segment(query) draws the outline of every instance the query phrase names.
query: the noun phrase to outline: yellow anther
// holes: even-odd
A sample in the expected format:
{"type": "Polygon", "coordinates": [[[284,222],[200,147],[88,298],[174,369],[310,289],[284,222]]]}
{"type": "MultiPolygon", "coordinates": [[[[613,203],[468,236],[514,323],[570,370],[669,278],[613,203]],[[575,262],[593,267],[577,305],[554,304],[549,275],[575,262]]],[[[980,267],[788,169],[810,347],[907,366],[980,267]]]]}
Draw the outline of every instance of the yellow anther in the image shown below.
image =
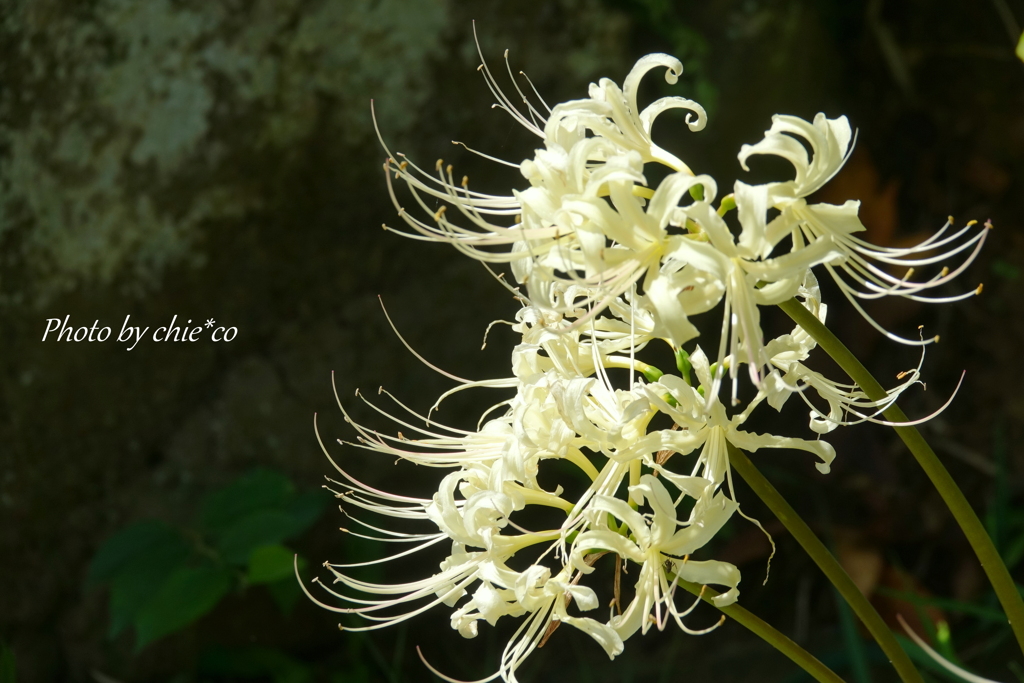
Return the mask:
{"type": "Polygon", "coordinates": [[[914,268],[910,267],[912,268],[909,268],[905,275],[903,279],[905,280],[909,280],[912,276],[914,272],[914,268]]]}
{"type": "Polygon", "coordinates": [[[453,165],[450,164],[446,167],[446,171],[447,175],[451,176],[453,171],[453,165]]]}
{"type": "Polygon", "coordinates": [[[976,288],[975,293],[976,295],[980,295],[982,293],[983,289],[983,283],[979,283],[978,287],[976,288]]]}
{"type": "Polygon", "coordinates": [[[447,207],[446,205],[443,205],[435,212],[434,217],[435,221],[440,221],[443,215],[445,214],[447,207]]]}
{"type": "Polygon", "coordinates": [[[443,159],[439,159],[436,161],[435,168],[437,171],[441,171],[443,164],[443,159]]]}
{"type": "Polygon", "coordinates": [[[948,223],[951,225],[955,224],[955,221],[953,216],[951,215],[949,215],[947,219],[948,223]]]}
{"type": "Polygon", "coordinates": [[[940,272],[940,277],[946,277],[949,273],[949,268],[945,266],[944,266],[940,272]]]}
{"type": "Polygon", "coordinates": [[[990,230],[994,228],[994,226],[991,221],[990,219],[987,219],[984,225],[985,228],[990,230]]]}
{"type": "Polygon", "coordinates": [[[970,227],[978,223],[979,222],[975,219],[971,219],[966,225],[966,227],[970,227]]]}
{"type": "Polygon", "coordinates": [[[468,187],[468,176],[464,175],[461,182],[462,187],[464,188],[468,187]]]}
{"type": "Polygon", "coordinates": [[[940,335],[936,335],[933,339],[933,342],[938,343],[940,340],[940,335]]]}
{"type": "Polygon", "coordinates": [[[398,164],[398,166],[399,170],[404,171],[407,169],[408,165],[408,161],[404,160],[398,164]]]}

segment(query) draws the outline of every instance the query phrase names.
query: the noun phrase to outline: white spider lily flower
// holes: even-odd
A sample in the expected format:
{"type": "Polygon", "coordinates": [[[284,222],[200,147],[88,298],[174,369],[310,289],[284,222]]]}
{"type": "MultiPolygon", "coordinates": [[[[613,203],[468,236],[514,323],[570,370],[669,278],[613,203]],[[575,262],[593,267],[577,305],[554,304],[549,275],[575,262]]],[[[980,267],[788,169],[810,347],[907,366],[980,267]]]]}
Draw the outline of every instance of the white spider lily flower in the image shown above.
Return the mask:
{"type": "Polygon", "coordinates": [[[646,398],[633,392],[612,389],[606,377],[589,378],[566,381],[552,387],[552,393],[562,417],[578,436],[575,444],[577,448],[585,448],[608,457],[609,461],[601,475],[593,478],[592,490],[594,486],[606,486],[617,487],[625,470],[613,467],[615,463],[627,463],[635,458],[631,455],[622,456],[621,452],[632,449],[634,443],[645,435],[647,425],[655,414],[646,398]],[[608,480],[609,466],[616,471],[618,478],[613,482],[608,480]]]}
{"type": "Polygon", "coordinates": [[[654,407],[670,416],[681,429],[652,432],[641,447],[644,452],[664,452],[683,455],[702,449],[693,467],[692,476],[700,476],[714,484],[712,491],[731,478],[727,446],[728,442],[744,451],[753,452],[763,448],[788,448],[807,451],[819,457],[815,467],[826,475],[835,456],[835,449],[828,442],[748,432],[740,428],[760,402],[767,398],[767,393],[763,388],[743,411],[730,417],[716,394],[717,381],[713,378],[706,354],[698,347],[689,359],[699,383],[699,389],[691,386],[681,378],[673,375],[666,375],[645,388],[648,397],[654,407]],[[665,397],[672,397],[671,403],[665,397]]]}
{"type": "MultiPolygon", "coordinates": [[[[531,187],[504,197],[470,191],[467,177],[456,185],[453,168],[438,161],[436,178],[389,151],[386,167],[389,191],[402,219],[414,229],[409,237],[449,243],[478,260],[495,263],[511,262],[515,279],[526,285],[532,299],[543,307],[549,298],[545,290],[558,282],[581,284],[593,292],[584,321],[597,314],[644,277],[646,287],[656,278],[668,245],[668,224],[679,226],[675,207],[691,185],[713,183],[708,176],[695,176],[681,160],[654,144],[650,134],[656,116],[668,109],[689,109],[686,121],[690,130],[700,131],[707,121],[704,111],[696,102],[678,97],[660,98],[640,112],[635,93],[642,76],[657,66],[667,67],[666,80],[674,84],[683,68],[678,59],[656,53],[640,59],[627,76],[622,89],[606,78],[591,86],[589,98],[558,104],[546,119],[529,103],[529,118],[513,107],[484,67],[488,82],[503,108],[544,139],[545,145],[519,167],[531,187]],[[403,209],[391,181],[391,174],[405,182],[418,205],[433,218],[434,225],[416,218],[403,209]],[[647,188],[642,165],[652,162],[664,164],[676,171],[655,192],[647,188]],[[470,227],[462,227],[446,215],[448,206],[455,208],[470,227]],[[447,203],[435,211],[427,206],[439,199],[447,203]],[[511,226],[494,222],[513,216],[511,226]],[[644,198],[651,198],[650,209],[644,211],[644,198]]],[[[673,335],[677,345],[696,335],[673,335]]]]}
{"type": "Polygon", "coordinates": [[[687,556],[705,545],[714,536],[739,506],[721,492],[709,500],[702,497],[703,486],[697,486],[698,496],[688,522],[679,523],[675,508],[688,492],[684,490],[680,500],[674,500],[660,480],[648,474],[641,477],[639,484],[629,487],[630,496],[641,505],[645,503],[654,511],[652,515],[642,515],[623,500],[607,496],[596,496],[587,513],[591,528],[580,534],[573,547],[573,564],[582,571],[591,571],[582,558],[589,552],[609,550],[641,566],[633,599],[620,615],[613,616],[609,623],[624,641],[638,630],[646,634],[652,623],[663,629],[669,617],[673,617],[681,629],[690,634],[707,632],[690,629],[682,621],[700,600],[696,599],[688,609],[680,610],[674,602],[678,579],[701,583],[727,586],[728,590],[712,600],[717,606],[725,606],[737,600],[740,574],[734,565],[717,561],[690,562],[687,556]],[[609,514],[624,523],[626,535],[608,527],[609,514]]]}
{"type": "Polygon", "coordinates": [[[686,123],[690,131],[698,132],[706,126],[706,112],[697,102],[679,97],[660,98],[640,112],[637,102],[637,91],[642,77],[654,68],[666,67],[665,81],[674,85],[683,71],[683,64],[671,55],[656,53],[639,59],[624,80],[622,90],[610,79],[604,78],[589,87],[589,98],[559,104],[553,109],[545,127],[545,138],[561,143],[567,149],[582,138],[582,130],[589,130],[596,136],[609,140],[618,148],[634,151],[640,154],[644,162],[656,162],[678,171],[692,173],[682,160],[656,145],[651,136],[653,122],[658,115],[669,109],[687,109],[686,123]]]}
{"type": "Polygon", "coordinates": [[[936,339],[920,340],[904,339],[887,331],[865,312],[857,300],[896,296],[924,302],[946,302],[959,300],[980,293],[981,287],[959,295],[937,296],[926,294],[928,290],[944,285],[964,271],[979,253],[991,224],[971,235],[972,221],[955,233],[946,235],[953,223],[952,218],[933,236],[909,248],[877,247],[857,237],[853,233],[865,230],[858,217],[859,201],[848,201],[842,205],[810,204],[805,199],[837,173],[847,159],[852,135],[847,118],[830,119],[819,113],[812,124],[793,116],[775,116],[761,143],[743,146],[738,158],[745,171],[750,155],[767,154],[783,157],[794,166],[795,180],[754,186],[737,182],[735,196],[743,229],[739,242],[748,258],[766,258],[783,238],[791,236],[794,252],[809,248],[821,241],[829,241],[843,256],[823,263],[844,294],[869,323],[892,340],[914,345],[930,343],[936,339]],[[960,265],[951,271],[946,267],[936,276],[924,281],[911,281],[915,269],[943,262],[973,247],[972,251],[960,265]],[[766,225],[766,211],[769,207],[781,211],[776,218],[766,225]],[[902,277],[891,274],[886,268],[907,269],[902,277]],[[805,140],[812,150],[811,158],[798,138],[805,140]]]}
{"type": "MultiPolygon", "coordinates": [[[[766,343],[766,352],[774,369],[767,377],[762,387],[770,406],[780,411],[791,395],[798,394],[810,409],[810,429],[819,434],[827,434],[838,427],[868,422],[893,424],[878,417],[887,409],[911,386],[924,383],[920,380],[924,356],[923,348],[917,367],[900,373],[897,377],[901,384],[886,390],[887,397],[877,401],[870,399],[858,385],[833,381],[803,365],[817,344],[798,324],[791,332],[766,343]],[[813,389],[828,405],[828,413],[824,412],[811,402],[807,389],[813,389]]],[[[799,294],[803,304],[820,322],[825,323],[828,307],[821,302],[816,280],[810,272],[799,294]]],[[[941,412],[950,404],[948,400],[945,405],[927,417],[913,424],[926,420],[941,412]]]]}
{"type": "MultiPolygon", "coordinates": [[[[555,577],[547,567],[532,565],[520,574],[504,568],[486,572],[487,580],[494,584],[489,588],[474,594],[472,610],[460,615],[458,623],[453,619],[453,625],[470,638],[476,634],[476,624],[481,618],[488,620],[488,614],[496,618],[518,611],[528,615],[504,648],[499,669],[492,675],[474,683],[485,683],[499,677],[510,683],[518,683],[516,671],[533,651],[540,647],[558,624],[565,623],[584,632],[595,640],[612,659],[623,651],[622,640],[613,628],[592,618],[568,615],[569,604],[574,604],[581,610],[590,610],[598,606],[597,596],[590,588],[577,585],[572,575],[580,576],[571,566],[564,566],[555,577]]],[[[445,675],[429,664],[421,654],[421,659],[434,674],[451,683],[463,683],[445,675]]]]}
{"type": "MultiPolygon", "coordinates": [[[[810,409],[810,429],[816,433],[825,435],[838,427],[867,422],[889,424],[877,417],[895,403],[902,393],[915,384],[921,384],[920,371],[924,358],[923,351],[917,367],[902,373],[898,377],[902,382],[895,387],[886,390],[887,398],[877,401],[870,399],[857,384],[836,382],[809,368],[803,363],[815,345],[798,325],[793,332],[771,341],[765,347],[774,369],[762,387],[770,406],[780,411],[791,395],[798,394],[810,409]],[[826,414],[813,404],[807,395],[809,387],[828,403],[829,409],[826,414]]],[[[827,307],[820,305],[818,319],[824,322],[827,307]]]]}
{"type": "Polygon", "coordinates": [[[740,363],[746,363],[753,384],[760,385],[761,370],[768,362],[760,325],[759,306],[772,305],[788,300],[798,293],[812,267],[836,259],[840,254],[828,240],[822,239],[802,249],[778,256],[756,260],[744,258],[723,218],[714,210],[709,201],[699,201],[685,208],[686,216],[696,222],[707,234],[709,243],[683,242],[672,256],[710,274],[713,281],[722,283],[725,300],[721,338],[717,362],[721,365],[728,354],[735,361],[729,369],[733,384],[733,398],[735,403],[736,393],[735,381],[740,363]]]}
{"type": "MultiPolygon", "coordinates": [[[[621,640],[615,637],[608,637],[600,623],[592,619],[569,616],[566,607],[572,603],[581,611],[592,610],[600,604],[592,589],[570,580],[575,571],[568,565],[552,578],[550,568],[534,564],[522,572],[513,571],[503,564],[490,562],[482,565],[479,574],[481,582],[471,598],[452,614],[452,627],[468,638],[476,637],[478,631],[477,622],[482,619],[494,626],[501,616],[521,616],[528,613],[542,613],[549,623],[555,621],[568,623],[593,635],[612,657],[621,652],[621,640]]],[[[538,642],[543,636],[544,631],[535,635],[538,642]]]]}

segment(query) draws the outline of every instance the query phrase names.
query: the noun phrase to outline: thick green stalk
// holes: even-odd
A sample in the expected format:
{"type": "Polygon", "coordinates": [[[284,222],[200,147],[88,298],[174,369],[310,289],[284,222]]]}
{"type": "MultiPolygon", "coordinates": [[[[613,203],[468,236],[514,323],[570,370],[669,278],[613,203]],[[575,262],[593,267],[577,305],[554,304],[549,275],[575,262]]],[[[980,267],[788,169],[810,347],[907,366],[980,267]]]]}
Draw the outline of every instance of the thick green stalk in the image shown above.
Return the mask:
{"type": "Polygon", "coordinates": [[[904,683],[924,683],[922,678],[884,621],[838,562],[807,525],[743,452],[728,444],[730,464],[786,528],[814,561],[858,616],[890,661],[904,683]]]}
{"type": "MultiPolygon", "coordinates": [[[[894,426],[895,430],[928,476],[965,534],[983,567],[1003,608],[1020,647],[1024,652],[1024,603],[1006,566],[979,518],[949,473],[915,426],[894,426]]],[[[830,355],[871,400],[880,401],[888,397],[885,389],[835,335],[795,298],[778,306],[816,340],[819,346],[830,355]]],[[[910,421],[898,406],[892,405],[882,413],[889,422],[904,423],[910,421]]]]}
{"type": "MultiPolygon", "coordinates": [[[[737,603],[724,607],[715,607],[727,616],[748,629],[790,659],[820,683],[844,683],[843,679],[816,658],[785,635],[737,603]]],[[[677,578],[678,585],[712,605],[712,599],[720,593],[708,587],[677,578]]]]}

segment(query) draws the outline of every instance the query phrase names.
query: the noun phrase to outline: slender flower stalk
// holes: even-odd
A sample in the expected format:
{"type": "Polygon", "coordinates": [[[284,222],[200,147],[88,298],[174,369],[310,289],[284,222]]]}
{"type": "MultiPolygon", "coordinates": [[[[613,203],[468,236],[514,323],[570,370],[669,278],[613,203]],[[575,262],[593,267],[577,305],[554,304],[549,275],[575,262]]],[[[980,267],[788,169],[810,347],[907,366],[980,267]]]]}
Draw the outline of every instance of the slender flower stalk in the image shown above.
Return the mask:
{"type": "MultiPolygon", "coordinates": [[[[1004,610],[1020,647],[1024,652],[1024,601],[999,553],[979,518],[954,480],[926,440],[898,406],[892,404],[883,413],[932,482],[963,531],[982,565],[1004,610]]],[[[794,299],[780,305],[781,309],[812,336],[826,353],[860,386],[868,397],[878,401],[884,399],[885,390],[864,366],[828,328],[815,319],[794,299]]]]}
{"type": "MultiPolygon", "coordinates": [[[[844,683],[843,679],[787,636],[737,603],[725,606],[715,606],[724,614],[746,628],[772,646],[799,666],[820,683],[844,683]]],[[[706,602],[715,605],[714,601],[718,596],[718,592],[706,586],[679,579],[678,585],[692,594],[696,595],[706,602]]]]}
{"type": "Polygon", "coordinates": [[[807,525],[742,451],[730,446],[731,464],[743,479],[784,525],[836,588],[875,639],[879,646],[888,658],[904,683],[923,683],[923,679],[882,618],[835,558],[807,525]]]}

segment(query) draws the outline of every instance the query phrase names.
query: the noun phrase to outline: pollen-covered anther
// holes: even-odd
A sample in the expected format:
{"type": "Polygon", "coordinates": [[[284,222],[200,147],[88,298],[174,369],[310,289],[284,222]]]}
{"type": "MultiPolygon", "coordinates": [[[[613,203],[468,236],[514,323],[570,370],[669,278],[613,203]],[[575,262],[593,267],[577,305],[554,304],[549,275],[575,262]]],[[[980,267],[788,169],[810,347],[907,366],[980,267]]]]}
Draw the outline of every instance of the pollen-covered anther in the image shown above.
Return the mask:
{"type": "Polygon", "coordinates": [[[468,187],[468,176],[464,175],[462,178],[461,185],[464,189],[468,187]]]}
{"type": "Polygon", "coordinates": [[[447,205],[442,205],[433,215],[435,221],[440,221],[444,215],[447,209],[447,205]]]}
{"type": "Polygon", "coordinates": [[[444,164],[443,159],[438,158],[437,162],[436,160],[435,169],[439,172],[440,172],[444,164]]]}
{"type": "Polygon", "coordinates": [[[949,273],[949,268],[944,266],[940,272],[940,277],[942,278],[946,277],[949,273]]]}
{"type": "Polygon", "coordinates": [[[987,219],[984,224],[984,227],[989,230],[990,230],[994,229],[994,225],[992,224],[991,219],[987,219]]]}
{"type": "Polygon", "coordinates": [[[975,290],[975,294],[979,296],[982,292],[983,290],[983,283],[979,283],[979,284],[975,290]]]}
{"type": "Polygon", "coordinates": [[[446,175],[451,176],[453,172],[453,166],[452,164],[448,164],[446,168],[446,175]]]}

